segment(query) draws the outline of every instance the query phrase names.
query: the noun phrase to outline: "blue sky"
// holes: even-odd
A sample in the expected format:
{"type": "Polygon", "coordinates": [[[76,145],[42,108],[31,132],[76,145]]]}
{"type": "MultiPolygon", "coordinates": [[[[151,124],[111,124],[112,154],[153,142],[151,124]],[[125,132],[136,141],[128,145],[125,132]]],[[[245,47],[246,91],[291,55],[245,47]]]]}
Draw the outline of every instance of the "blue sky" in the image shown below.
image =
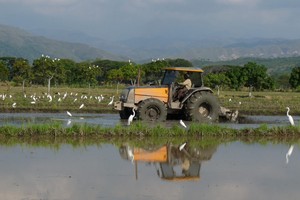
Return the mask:
{"type": "Polygon", "coordinates": [[[250,38],[254,37],[273,38],[285,38],[294,39],[299,38],[300,26],[299,14],[300,6],[300,1],[292,0],[178,0],[0,0],[0,23],[30,30],[48,29],[53,30],[79,31],[87,34],[109,40],[113,40],[126,39],[136,37],[148,37],[203,38],[217,37],[224,38],[250,38]]]}

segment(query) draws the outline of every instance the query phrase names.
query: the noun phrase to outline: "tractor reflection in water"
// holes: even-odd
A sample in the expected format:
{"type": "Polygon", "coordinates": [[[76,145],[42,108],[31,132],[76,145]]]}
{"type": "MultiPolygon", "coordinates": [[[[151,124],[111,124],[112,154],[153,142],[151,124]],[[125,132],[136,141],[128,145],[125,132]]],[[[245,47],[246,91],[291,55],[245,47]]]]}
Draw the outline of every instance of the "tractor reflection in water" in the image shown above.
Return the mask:
{"type": "Polygon", "coordinates": [[[178,145],[169,144],[156,148],[138,148],[132,147],[128,145],[123,145],[119,150],[120,154],[123,159],[129,160],[135,163],[135,170],[136,179],[138,178],[137,167],[137,163],[148,163],[154,165],[158,175],[162,180],[179,181],[189,181],[191,180],[196,181],[200,179],[200,170],[202,161],[207,161],[211,159],[217,148],[216,146],[210,146],[205,148],[199,147],[190,147],[188,144],[184,146],[184,148],[180,150],[178,145]]]}

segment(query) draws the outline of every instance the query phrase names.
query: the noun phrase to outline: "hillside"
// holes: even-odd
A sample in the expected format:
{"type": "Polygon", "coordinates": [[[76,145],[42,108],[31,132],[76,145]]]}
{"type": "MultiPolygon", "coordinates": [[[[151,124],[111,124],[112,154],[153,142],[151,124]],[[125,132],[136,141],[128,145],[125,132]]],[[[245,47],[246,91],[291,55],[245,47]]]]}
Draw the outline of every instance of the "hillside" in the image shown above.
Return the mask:
{"type": "Polygon", "coordinates": [[[8,26],[0,25],[0,57],[9,56],[22,57],[27,59],[31,61],[39,57],[43,54],[48,55],[52,57],[63,58],[68,58],[76,61],[80,61],[99,58],[103,59],[120,60],[127,60],[127,58],[110,53],[85,44],[66,42],[55,40],[49,39],[45,37],[32,35],[32,34],[21,29],[8,26]]]}
{"type": "Polygon", "coordinates": [[[300,56],[300,39],[267,38],[222,38],[222,36],[219,38],[201,38],[201,34],[198,38],[190,39],[183,36],[182,38],[162,37],[144,37],[130,38],[126,40],[110,41],[105,40],[96,36],[90,36],[82,32],[73,32],[61,30],[32,30],[37,34],[46,36],[54,39],[71,42],[79,42],[117,54],[126,56],[139,63],[149,62],[153,59],[162,58],[183,58],[189,60],[199,60],[222,61],[234,60],[240,58],[258,58],[262,59],[266,58],[291,57],[300,56]]]}
{"type": "Polygon", "coordinates": [[[137,63],[145,63],[158,58],[181,58],[189,60],[196,66],[202,67],[207,66],[237,65],[241,66],[251,61],[264,65],[268,68],[268,72],[273,75],[289,73],[293,67],[300,64],[300,40],[278,39],[263,39],[259,38],[245,39],[220,39],[216,38],[210,39],[190,39],[160,38],[156,37],[150,38],[133,38],[121,41],[107,41],[101,38],[89,36],[83,33],[64,31],[47,30],[33,31],[34,34],[21,29],[8,26],[0,25],[0,57],[7,56],[13,56],[26,58],[32,60],[39,57],[43,54],[53,57],[64,58],[68,58],[76,61],[80,61],[94,59],[126,60],[130,59],[137,63]]]}

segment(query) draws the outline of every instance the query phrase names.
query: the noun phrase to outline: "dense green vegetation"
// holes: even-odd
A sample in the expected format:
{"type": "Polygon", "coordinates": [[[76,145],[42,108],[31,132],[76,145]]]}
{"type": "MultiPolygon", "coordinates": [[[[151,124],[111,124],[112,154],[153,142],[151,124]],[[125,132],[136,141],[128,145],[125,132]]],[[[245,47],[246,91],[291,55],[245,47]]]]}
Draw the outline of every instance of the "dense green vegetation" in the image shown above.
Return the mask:
{"type": "MultiPolygon", "coordinates": [[[[137,64],[130,61],[126,62],[122,61],[100,60],[78,62],[68,59],[60,59],[42,55],[41,57],[34,60],[31,65],[27,60],[21,58],[5,57],[0,58],[0,81],[12,81],[17,85],[28,85],[32,84],[47,85],[49,94],[52,85],[62,85],[86,87],[95,86],[106,83],[141,84],[155,83],[159,85],[159,81],[162,77],[163,68],[171,66],[179,66],[190,67],[194,65],[190,62],[183,59],[172,59],[158,60],[143,64],[137,64]]],[[[235,65],[208,65],[202,67],[205,69],[205,85],[213,88],[218,87],[229,90],[241,90],[246,87],[250,88],[256,91],[280,89],[286,89],[291,88],[296,89],[300,86],[299,75],[300,71],[297,63],[294,63],[294,67],[289,74],[284,74],[273,76],[269,74],[268,69],[265,65],[252,62],[246,62],[243,66],[235,65]]]]}

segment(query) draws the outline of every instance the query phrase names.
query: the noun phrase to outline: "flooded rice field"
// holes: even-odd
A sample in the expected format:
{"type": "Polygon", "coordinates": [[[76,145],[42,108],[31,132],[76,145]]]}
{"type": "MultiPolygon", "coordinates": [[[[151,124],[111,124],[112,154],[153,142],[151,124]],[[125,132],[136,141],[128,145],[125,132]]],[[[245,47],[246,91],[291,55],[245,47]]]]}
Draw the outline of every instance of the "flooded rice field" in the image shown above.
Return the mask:
{"type": "MultiPolygon", "coordinates": [[[[75,123],[80,124],[84,124],[84,123],[92,125],[99,125],[107,127],[112,127],[118,124],[127,125],[127,120],[121,120],[118,114],[101,114],[79,113],[75,113],[70,116],[66,113],[0,113],[0,126],[7,125],[19,126],[23,126],[27,124],[37,124],[56,123],[60,123],[67,126],[70,126],[75,123]]],[[[286,116],[244,116],[237,122],[232,123],[228,122],[224,123],[219,123],[219,125],[238,129],[247,127],[252,128],[258,127],[262,124],[265,124],[269,126],[284,126],[290,124],[286,116]]],[[[167,120],[166,122],[162,122],[164,126],[169,127],[173,126],[174,124],[178,124],[178,120],[167,120]]],[[[295,122],[300,121],[300,116],[294,116],[295,122]]],[[[188,124],[190,122],[185,122],[188,124]]]]}
{"type": "MultiPolygon", "coordinates": [[[[255,143],[247,144],[239,141],[221,144],[209,144],[199,147],[191,146],[183,141],[181,146],[170,142],[159,146],[133,146],[126,143],[117,145],[105,142],[101,145],[85,145],[77,147],[67,144],[61,144],[57,148],[34,146],[19,144],[0,146],[0,187],[1,199],[12,200],[18,199],[68,200],[96,199],[117,200],[129,200],[133,199],[146,200],[201,199],[207,200],[240,199],[248,200],[257,199],[271,199],[275,200],[290,199],[299,199],[300,174],[298,170],[300,166],[300,152],[297,144],[274,144],[270,143],[264,144],[255,143]]],[[[2,113],[0,117],[0,125],[25,126],[29,124],[39,124],[56,122],[68,126],[77,123],[84,123],[112,127],[117,124],[126,125],[127,120],[121,120],[117,114],[81,114],[77,113],[70,116],[65,113],[2,113]]],[[[270,126],[285,126],[289,124],[287,116],[246,116],[238,123],[220,123],[220,125],[235,128],[257,127],[264,123],[270,126]]],[[[171,120],[164,123],[168,128],[178,123],[178,120],[171,120]]],[[[294,116],[297,125],[300,117],[294,116]]]]}
{"type": "Polygon", "coordinates": [[[222,144],[205,148],[194,148],[187,145],[180,151],[178,147],[168,144],[153,149],[129,146],[125,144],[119,147],[111,144],[105,144],[101,146],[91,146],[75,148],[69,145],[63,145],[58,149],[38,147],[26,147],[19,145],[11,147],[0,147],[0,187],[1,199],[12,200],[19,199],[70,200],[95,199],[118,200],[126,200],[137,199],[141,200],[196,199],[212,200],[225,199],[242,199],[246,200],[259,199],[271,199],[275,200],[290,199],[299,199],[299,193],[300,175],[299,171],[300,161],[299,157],[300,151],[296,146],[290,155],[285,158],[290,146],[278,144],[274,145],[246,144],[238,142],[227,144],[222,144]]]}

